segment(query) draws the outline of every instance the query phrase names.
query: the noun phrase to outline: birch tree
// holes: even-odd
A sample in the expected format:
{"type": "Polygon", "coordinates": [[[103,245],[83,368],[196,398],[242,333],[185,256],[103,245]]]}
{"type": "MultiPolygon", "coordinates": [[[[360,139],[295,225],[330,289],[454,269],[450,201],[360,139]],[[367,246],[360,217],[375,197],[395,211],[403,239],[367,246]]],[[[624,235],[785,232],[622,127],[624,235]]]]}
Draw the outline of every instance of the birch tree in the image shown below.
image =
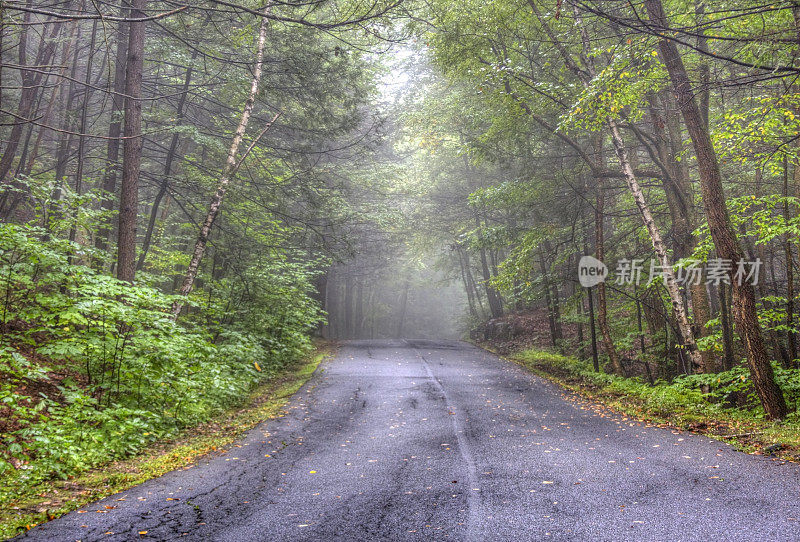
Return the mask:
{"type": "MultiPolygon", "coordinates": [[[[252,148],[252,145],[241,159],[237,159],[238,152],[246,131],[252,113],[262,77],[264,52],[269,24],[268,14],[272,5],[268,4],[263,11],[264,15],[261,19],[257,41],[257,48],[251,87],[227,155],[227,159],[222,171],[218,185],[209,205],[205,219],[201,225],[191,258],[179,294],[185,297],[191,293],[203,257],[205,253],[211,230],[219,212],[232,179],[244,159],[252,148]]],[[[173,305],[172,311],[175,319],[180,314],[183,304],[177,301],[173,305]]],[[[276,114],[270,122],[266,124],[259,137],[263,136],[277,119],[280,114],[276,114]]]]}

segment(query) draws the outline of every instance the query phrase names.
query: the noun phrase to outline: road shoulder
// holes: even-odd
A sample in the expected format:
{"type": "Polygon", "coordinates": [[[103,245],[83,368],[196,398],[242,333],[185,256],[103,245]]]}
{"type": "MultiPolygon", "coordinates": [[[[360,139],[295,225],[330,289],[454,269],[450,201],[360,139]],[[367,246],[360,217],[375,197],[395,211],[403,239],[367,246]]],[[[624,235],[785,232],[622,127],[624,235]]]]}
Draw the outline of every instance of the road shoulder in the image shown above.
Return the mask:
{"type": "Polygon", "coordinates": [[[192,468],[198,461],[208,456],[220,453],[262,422],[282,415],[282,409],[290,399],[313,375],[322,361],[329,358],[335,352],[335,344],[319,343],[313,353],[291,364],[255,389],[243,404],[227,411],[200,425],[183,430],[177,437],[155,442],[143,452],[131,458],[114,462],[67,480],[52,480],[41,484],[10,502],[4,503],[0,512],[0,539],[9,539],[38,525],[57,518],[82,506],[130,488],[175,470],[192,468]]]}
{"type": "Polygon", "coordinates": [[[766,455],[781,461],[800,462],[800,433],[796,422],[774,422],[731,412],[713,413],[703,412],[689,404],[670,404],[670,410],[661,410],[646,396],[650,387],[633,379],[618,379],[631,382],[629,386],[603,382],[597,379],[588,378],[561,361],[570,361],[567,357],[543,350],[532,349],[503,355],[494,350],[489,344],[471,343],[476,346],[508,362],[512,363],[573,393],[609,414],[616,414],[661,427],[703,435],[722,441],[740,451],[753,455],[766,455]],[[529,355],[538,352],[542,355],[529,355]]]}

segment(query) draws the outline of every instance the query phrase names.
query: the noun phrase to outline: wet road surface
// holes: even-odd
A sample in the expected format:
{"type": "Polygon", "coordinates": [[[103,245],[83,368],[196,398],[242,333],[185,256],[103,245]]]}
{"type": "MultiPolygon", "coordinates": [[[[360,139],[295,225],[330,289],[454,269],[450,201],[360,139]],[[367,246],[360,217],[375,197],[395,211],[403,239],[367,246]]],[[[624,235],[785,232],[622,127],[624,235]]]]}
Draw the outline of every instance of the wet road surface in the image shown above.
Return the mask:
{"type": "Polygon", "coordinates": [[[34,529],[22,538],[47,541],[142,540],[265,541],[282,540],[593,540],[800,540],[800,466],[739,453],[722,443],[700,436],[652,427],[603,412],[510,363],[460,341],[355,341],[344,344],[335,358],[323,363],[317,373],[288,403],[286,416],[262,424],[226,453],[205,459],[191,469],[176,471],[99,502],[34,529]]]}

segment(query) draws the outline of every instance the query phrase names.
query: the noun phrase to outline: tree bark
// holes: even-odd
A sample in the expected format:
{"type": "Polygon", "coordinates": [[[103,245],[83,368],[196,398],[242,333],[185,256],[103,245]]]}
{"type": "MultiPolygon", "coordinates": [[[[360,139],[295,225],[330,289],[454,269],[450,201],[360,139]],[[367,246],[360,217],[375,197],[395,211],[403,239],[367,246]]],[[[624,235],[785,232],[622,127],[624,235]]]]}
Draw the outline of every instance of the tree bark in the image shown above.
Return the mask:
{"type": "MultiPolygon", "coordinates": [[[[605,282],[600,282],[597,286],[597,325],[600,329],[604,348],[610,360],[614,372],[621,375],[626,373],[612,339],[607,317],[607,295],[605,282]]],[[[595,211],[595,258],[604,263],[604,212],[605,196],[602,181],[598,178],[595,211]]]]}
{"type": "Polygon", "coordinates": [[[346,274],[344,282],[344,288],[343,303],[344,309],[343,313],[344,333],[344,338],[348,339],[352,339],[354,335],[354,313],[353,308],[354,294],[354,281],[352,273],[352,268],[346,274]]]}
{"type": "MultiPolygon", "coordinates": [[[[7,177],[12,167],[25,125],[29,122],[36,99],[46,74],[46,70],[37,71],[25,68],[27,64],[27,53],[28,27],[31,23],[30,14],[26,12],[24,16],[20,31],[20,38],[18,46],[18,62],[20,67],[22,87],[16,115],[13,119],[12,126],[7,145],[0,159],[0,185],[9,181],[7,177]]],[[[46,30],[43,30],[34,65],[38,66],[49,64],[55,55],[59,35],[63,27],[64,22],[55,22],[48,37],[46,30]]],[[[32,2],[28,1],[27,8],[31,7],[32,2]]]]}
{"type": "MultiPolygon", "coordinates": [[[[483,277],[483,283],[492,318],[499,318],[503,313],[499,297],[490,283],[492,277],[488,262],[486,250],[481,244],[479,252],[483,277]]],[[[474,219],[479,232],[481,228],[481,221],[476,211],[474,219]]]]}
{"type": "MultiPolygon", "coordinates": [[[[786,317],[787,337],[789,349],[790,365],[794,367],[797,363],[798,354],[795,334],[792,330],[794,326],[794,264],[791,237],[787,232],[783,238],[787,286],[786,294],[787,298],[786,309],[786,317]]],[[[784,154],[783,161],[783,197],[787,198],[789,194],[789,184],[788,161],[786,154],[784,154]]],[[[791,219],[788,201],[784,200],[783,210],[784,220],[787,225],[791,219]]]]}
{"type": "MultiPolygon", "coordinates": [[[[743,259],[744,255],[735,233],[732,228],[727,209],[719,165],[710,135],[696,102],[687,73],[676,46],[672,41],[663,37],[658,40],[659,51],[669,74],[683,118],[694,147],[700,176],[700,184],[704,206],[712,238],[719,257],[735,263],[743,259]]],[[[746,349],[751,376],[756,391],[769,418],[782,419],[787,413],[787,406],[782,392],[775,381],[772,367],[768,357],[757,316],[754,286],[746,281],[735,281],[731,271],[735,311],[734,318],[746,349]]],[[[669,26],[660,0],[645,0],[644,3],[652,23],[666,32],[669,26]]]]}
{"type": "Polygon", "coordinates": [[[592,353],[593,367],[595,372],[599,372],[599,361],[597,347],[597,341],[595,319],[595,314],[593,300],[593,292],[591,288],[587,289],[590,324],[591,346],[592,353]]]}
{"type": "Polygon", "coordinates": [[[700,89],[697,93],[699,97],[699,110],[704,124],[708,129],[709,121],[710,97],[710,69],[708,59],[709,48],[704,26],[705,12],[705,4],[703,0],[697,0],[695,3],[695,10],[697,30],[697,41],[696,45],[699,52],[701,52],[698,68],[700,89]]]}
{"type": "MultiPolygon", "coordinates": [[[[83,179],[86,149],[86,140],[85,135],[87,127],[87,119],[92,92],[91,85],[91,80],[98,21],[94,20],[92,24],[84,84],[82,105],[79,125],[78,130],[79,134],[78,138],[77,161],[74,186],[76,195],[81,195],[83,188],[83,179]]],[[[69,239],[72,243],[76,240],[77,232],[77,217],[74,217],[73,221],[69,234],[69,239]]]]}
{"type": "Polygon", "coordinates": [[[471,316],[475,318],[479,317],[476,309],[472,286],[468,280],[465,268],[465,265],[460,247],[456,247],[456,251],[458,255],[462,280],[467,297],[469,311],[471,316]]]}
{"type": "Polygon", "coordinates": [[[354,309],[353,338],[358,339],[362,338],[364,314],[363,309],[363,282],[359,279],[356,284],[356,292],[354,309]]]}
{"type": "MultiPolygon", "coordinates": [[[[117,27],[117,36],[113,92],[111,98],[112,105],[111,112],[111,120],[108,131],[108,141],[106,151],[105,170],[103,178],[102,193],[100,200],[101,209],[109,213],[113,209],[116,190],[117,173],[119,166],[120,137],[122,133],[122,112],[124,108],[125,79],[128,44],[128,23],[120,22],[117,27]]],[[[99,231],[95,241],[96,248],[104,251],[107,247],[110,239],[113,226],[113,219],[108,215],[99,231]]],[[[127,1],[123,1],[123,6],[120,11],[124,17],[127,13],[127,1]]]]}
{"type": "MultiPolygon", "coordinates": [[[[668,114],[662,116],[658,111],[658,101],[654,95],[648,96],[649,108],[658,159],[664,170],[663,185],[672,224],[673,251],[675,260],[689,257],[696,246],[697,240],[693,233],[697,225],[696,213],[692,202],[694,198],[688,174],[688,169],[684,167],[686,161],[679,162],[675,159],[683,149],[683,142],[680,137],[680,126],[674,117],[668,114]]],[[[710,317],[708,297],[704,283],[690,285],[694,337],[707,337],[710,332],[706,326],[710,317]]],[[[714,371],[715,357],[712,350],[700,350],[701,364],[696,368],[705,373],[714,371]]],[[[662,96],[665,110],[669,107],[670,99],[666,96],[662,96]]]]}
{"type": "Polygon", "coordinates": [[[730,309],[730,300],[727,294],[728,286],[722,282],[719,286],[720,318],[722,331],[723,349],[723,370],[727,371],[732,369],[735,364],[735,360],[733,342],[733,332],[731,328],[730,309]]]}
{"type": "Polygon", "coordinates": [[[643,193],[629,161],[627,150],[615,120],[609,117],[608,123],[616,153],[625,176],[627,184],[650,236],[655,253],[661,267],[662,274],[676,320],[683,344],[694,367],[702,367],[703,361],[694,339],[681,293],[659,229],[644,198],[643,193]]]}
{"type": "Polygon", "coordinates": [[[486,315],[485,308],[481,299],[480,293],[472,272],[471,265],[469,258],[469,253],[465,250],[463,251],[464,261],[464,266],[468,283],[473,293],[473,298],[476,303],[476,307],[481,315],[486,315]]]}
{"type": "MultiPolygon", "coordinates": [[[[316,280],[316,291],[319,304],[322,311],[327,313],[329,300],[328,285],[328,278],[330,271],[329,270],[319,275],[316,280]]],[[[326,320],[319,322],[318,331],[319,336],[326,339],[330,339],[329,328],[326,320]]]]}
{"type": "MultiPolygon", "coordinates": [[[[17,108],[17,117],[13,118],[12,125],[7,144],[0,159],[0,184],[8,183],[7,175],[11,169],[24,128],[31,114],[38,88],[44,75],[42,70],[39,74],[27,68],[28,30],[31,23],[30,13],[26,12],[23,17],[23,23],[20,29],[20,36],[18,46],[18,62],[20,67],[22,87],[17,108]]],[[[63,23],[56,23],[49,44],[43,35],[35,63],[35,66],[49,63],[55,50],[56,42],[53,38],[63,23]]],[[[32,0],[28,0],[26,6],[30,9],[32,5],[32,0]]]]}
{"type": "MultiPolygon", "coordinates": [[[[58,99],[59,93],[62,92],[62,85],[66,84],[66,80],[64,76],[70,64],[68,58],[72,47],[77,47],[77,25],[74,21],[62,53],[62,66],[51,91],[50,97],[42,117],[44,125],[50,125],[53,108],[57,103],[63,106],[63,102],[58,99]]],[[[30,174],[38,157],[40,145],[47,128],[41,126],[38,130],[33,146],[29,153],[26,159],[24,150],[20,162],[16,171],[26,175],[30,174]],[[21,163],[27,159],[26,165],[21,163]]],[[[40,95],[36,111],[44,98],[44,90],[40,95]]],[[[49,75],[44,78],[43,84],[46,88],[49,82],[49,75]]],[[[32,126],[28,138],[32,136],[33,128],[32,126]]],[[[27,149],[28,141],[26,140],[26,151],[27,149]]]]}
{"type": "Polygon", "coordinates": [[[576,306],[577,326],[577,337],[579,345],[579,351],[578,355],[581,360],[586,359],[586,354],[583,319],[584,315],[583,292],[579,291],[575,300],[576,306]]]}
{"type": "Polygon", "coordinates": [[[406,279],[400,299],[400,310],[395,338],[398,339],[402,339],[404,335],[404,331],[408,300],[408,295],[410,287],[410,283],[406,279]]]}
{"type": "Polygon", "coordinates": [[[554,293],[549,276],[548,267],[546,263],[544,251],[540,250],[539,258],[540,270],[542,274],[543,286],[546,301],[548,321],[550,330],[551,342],[554,347],[559,347],[562,339],[559,317],[558,301],[554,298],[554,294],[557,295],[557,289],[554,293]]]}
{"type": "MultiPolygon", "coordinates": [[[[563,332],[561,314],[560,293],[558,287],[558,282],[549,280],[551,291],[551,297],[553,312],[553,318],[555,326],[556,338],[560,342],[563,338],[563,332]]],[[[545,239],[542,244],[545,253],[550,254],[555,254],[556,252],[549,240],[545,239]]],[[[549,272],[549,267],[545,269],[549,272]]]]}
{"type": "MultiPolygon", "coordinates": [[[[142,107],[141,96],[143,69],[145,32],[146,25],[145,21],[130,21],[126,66],[125,79],[123,164],[119,209],[119,223],[117,239],[117,279],[133,283],[135,275],[136,238],[138,211],[138,192],[143,142],[142,131],[142,107]]],[[[141,18],[145,16],[144,9],[148,0],[131,0],[130,18],[141,18]]]]}

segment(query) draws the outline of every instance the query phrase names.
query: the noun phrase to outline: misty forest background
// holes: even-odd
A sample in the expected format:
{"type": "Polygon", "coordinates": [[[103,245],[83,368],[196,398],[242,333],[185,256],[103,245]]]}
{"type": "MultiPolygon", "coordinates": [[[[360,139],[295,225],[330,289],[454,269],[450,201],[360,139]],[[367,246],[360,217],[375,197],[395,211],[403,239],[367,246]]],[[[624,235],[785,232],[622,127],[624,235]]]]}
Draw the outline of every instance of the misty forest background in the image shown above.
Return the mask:
{"type": "Polygon", "coordinates": [[[702,406],[790,424],[798,422],[798,267],[800,255],[800,2],[645,0],[641,2],[578,0],[198,0],[19,0],[0,2],[0,476],[0,502],[44,480],[67,476],[124,457],[241,401],[252,387],[313,350],[315,336],[331,339],[420,337],[489,340],[508,349],[547,348],[562,361],[623,385],[642,385],[665,412],[688,397],[702,406]],[[649,285],[601,284],[589,291],[577,285],[577,260],[591,253],[613,269],[622,258],[651,259],[675,271],[649,285]],[[760,283],[679,285],[673,276],[690,259],[762,259],[760,283]]]}

